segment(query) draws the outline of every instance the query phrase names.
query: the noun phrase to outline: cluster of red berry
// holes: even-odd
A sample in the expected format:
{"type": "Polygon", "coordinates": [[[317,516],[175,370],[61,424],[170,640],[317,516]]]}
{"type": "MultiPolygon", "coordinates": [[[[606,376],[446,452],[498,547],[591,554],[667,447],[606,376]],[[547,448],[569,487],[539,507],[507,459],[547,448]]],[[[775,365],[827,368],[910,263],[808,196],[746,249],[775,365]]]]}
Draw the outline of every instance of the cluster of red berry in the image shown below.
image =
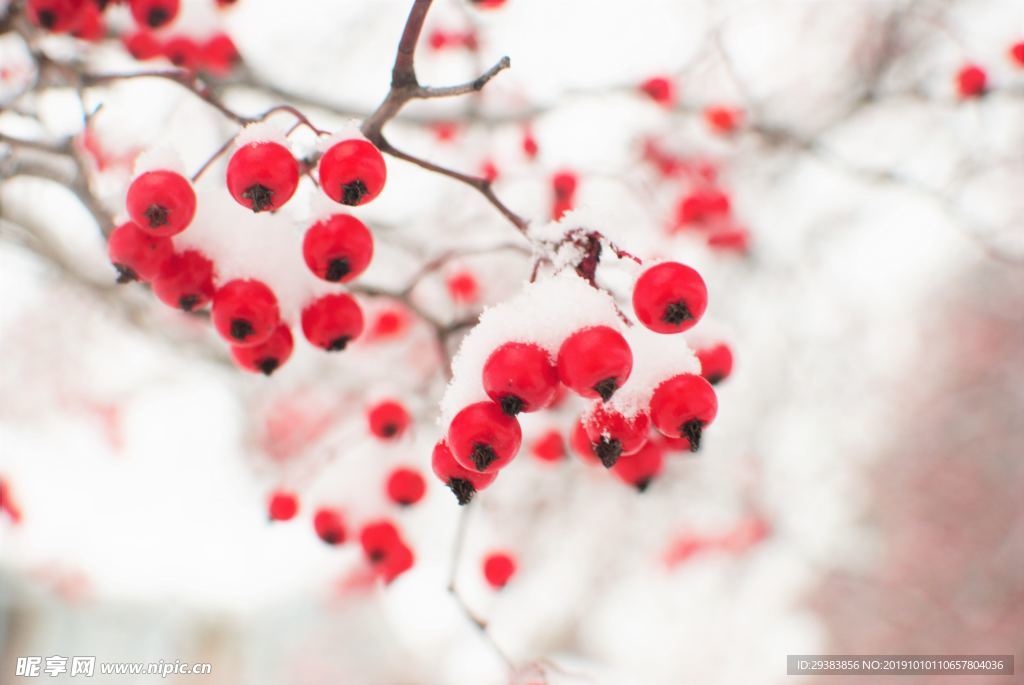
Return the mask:
{"type": "MultiPolygon", "coordinates": [[[[965,100],[984,96],[990,88],[988,72],[981,66],[973,63],[964,64],[957,72],[954,81],[957,93],[960,98],[965,100]]],[[[1010,61],[1018,68],[1024,68],[1024,41],[1018,41],[1010,46],[1007,55],[1010,61]]]]}
{"type": "MultiPolygon", "coordinates": [[[[265,283],[255,279],[235,279],[219,284],[214,263],[197,249],[175,250],[172,237],[187,229],[195,216],[197,200],[191,182],[173,170],[157,169],[137,175],[128,190],[126,204],[130,220],[113,230],[107,248],[121,282],[137,280],[148,282],[161,302],[186,311],[196,311],[212,301],[212,325],[231,346],[233,357],[243,369],[270,374],[288,360],[293,348],[292,330],[282,320],[276,295],[265,283]]],[[[227,165],[226,185],[233,199],[255,213],[276,211],[290,200],[299,185],[300,164],[285,145],[271,141],[255,141],[239,146],[227,165]]],[[[332,284],[350,281],[365,271],[373,255],[373,237],[361,221],[347,214],[335,214],[312,225],[305,233],[302,250],[306,264],[315,276],[332,284]]],[[[333,201],[350,206],[365,204],[380,194],[387,177],[382,154],[368,141],[353,138],[338,142],[325,151],[319,162],[320,187],[333,201]]],[[[329,352],[343,349],[364,330],[362,310],[349,293],[332,293],[317,298],[302,308],[301,326],[307,341],[329,352]]]]}
{"type": "MultiPolygon", "coordinates": [[[[49,31],[57,33],[70,33],[90,24],[108,7],[121,3],[123,0],[28,0],[26,7],[28,17],[35,24],[49,31]]],[[[177,17],[180,9],[180,0],[127,0],[132,16],[139,25],[155,29],[167,25],[177,17]]]]}
{"type": "MultiPolygon", "coordinates": [[[[586,451],[608,468],[618,467],[619,476],[636,484],[649,479],[652,462],[660,462],[660,448],[647,450],[652,426],[661,436],[684,443],[692,451],[699,449],[702,432],[717,414],[717,399],[709,381],[700,375],[685,373],[656,379],[646,407],[628,411],[609,403],[633,372],[633,351],[625,337],[611,326],[597,325],[577,329],[561,341],[555,354],[532,342],[507,342],[492,350],[483,366],[481,381],[489,400],[472,403],[458,411],[450,422],[445,438],[435,445],[431,463],[436,476],[452,490],[460,504],[467,504],[476,492],[489,486],[518,453],[523,435],[516,415],[549,408],[562,386],[594,402],[579,424],[586,437],[586,451]]],[[[662,262],[647,269],[637,278],[632,295],[633,310],[640,324],[658,334],[675,334],[691,329],[704,315],[707,305],[707,289],[701,276],[692,268],[676,262],[662,262]]]]}

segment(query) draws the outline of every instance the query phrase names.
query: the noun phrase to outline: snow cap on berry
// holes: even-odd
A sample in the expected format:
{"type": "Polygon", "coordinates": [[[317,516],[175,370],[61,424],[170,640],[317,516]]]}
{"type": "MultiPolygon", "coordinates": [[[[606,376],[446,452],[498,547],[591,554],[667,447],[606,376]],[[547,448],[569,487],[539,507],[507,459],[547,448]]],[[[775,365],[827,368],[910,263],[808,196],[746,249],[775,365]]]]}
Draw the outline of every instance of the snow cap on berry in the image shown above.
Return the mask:
{"type": "Polygon", "coordinates": [[[608,408],[616,410],[626,417],[631,417],[642,411],[646,411],[655,388],[664,381],[674,376],[685,373],[700,374],[700,363],[694,353],[680,336],[667,336],[656,333],[640,325],[635,325],[622,333],[633,351],[633,368],[628,380],[607,403],[608,408]]]}
{"type": "Polygon", "coordinates": [[[485,309],[477,325],[464,339],[452,364],[453,378],[442,398],[440,424],[445,428],[460,410],[474,403],[488,400],[481,381],[482,370],[489,355],[504,343],[511,342],[533,343],[549,352],[553,359],[565,338],[584,327],[607,326],[621,332],[623,327],[616,313],[613,301],[608,294],[592,287],[572,270],[567,270],[527,285],[517,296],[501,304],[485,309]]]}
{"type": "Polygon", "coordinates": [[[188,178],[183,160],[179,154],[174,148],[164,145],[160,145],[148,149],[138,155],[135,161],[133,179],[147,172],[162,170],[171,171],[188,178]]]}

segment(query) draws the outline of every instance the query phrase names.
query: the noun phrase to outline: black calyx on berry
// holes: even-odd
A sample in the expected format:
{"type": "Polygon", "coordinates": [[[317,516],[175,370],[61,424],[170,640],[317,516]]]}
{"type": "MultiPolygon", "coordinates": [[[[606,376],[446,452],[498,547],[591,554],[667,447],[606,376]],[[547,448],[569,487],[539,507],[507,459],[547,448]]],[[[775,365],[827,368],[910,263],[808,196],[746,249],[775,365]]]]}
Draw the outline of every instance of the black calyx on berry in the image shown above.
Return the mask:
{"type": "Polygon", "coordinates": [[[156,228],[167,225],[168,221],[168,212],[166,208],[157,204],[152,204],[145,210],[144,214],[151,228],[156,228]]]}
{"type": "Polygon", "coordinates": [[[610,468],[615,465],[622,453],[622,446],[620,441],[616,439],[609,439],[602,436],[599,442],[593,444],[594,452],[606,468],[610,468]]]}
{"type": "Polygon", "coordinates": [[[154,7],[147,13],[147,23],[152,28],[158,28],[167,22],[171,17],[169,13],[163,7],[154,7]]]}
{"type": "Polygon", "coordinates": [[[330,282],[338,282],[350,273],[351,269],[348,260],[343,258],[336,258],[329,262],[325,275],[325,279],[330,282]]]}
{"type": "Polygon", "coordinates": [[[600,381],[593,386],[593,390],[600,396],[603,401],[608,401],[614,394],[618,387],[618,384],[616,378],[612,377],[600,381]]]}
{"type": "Polygon", "coordinates": [[[696,452],[700,449],[700,445],[704,423],[696,418],[683,424],[680,428],[681,436],[686,438],[690,445],[690,452],[696,452]]]}
{"type": "Polygon", "coordinates": [[[525,402],[517,396],[511,395],[506,395],[500,398],[499,403],[504,413],[509,416],[515,416],[522,412],[525,406],[525,402]]]}
{"type": "Polygon", "coordinates": [[[475,494],[476,490],[472,483],[468,480],[456,478],[448,479],[447,485],[455,496],[460,506],[464,506],[470,502],[475,494]]]}
{"type": "Polygon", "coordinates": [[[269,377],[275,371],[276,371],[280,364],[279,360],[275,358],[266,358],[258,362],[257,365],[261,373],[269,377]]]}
{"type": "Polygon", "coordinates": [[[724,380],[725,376],[721,374],[711,374],[706,376],[706,380],[713,386],[714,386],[720,383],[724,380]]]}
{"type": "Polygon", "coordinates": [[[243,319],[233,319],[230,324],[230,334],[232,338],[238,341],[244,341],[254,333],[254,329],[251,323],[243,319]]]}
{"type": "Polygon", "coordinates": [[[183,311],[190,312],[196,307],[200,300],[199,296],[195,295],[185,295],[179,298],[178,303],[179,306],[183,311]]]}
{"type": "Polygon", "coordinates": [[[683,300],[669,304],[665,309],[662,318],[663,322],[673,325],[678,325],[684,322],[692,320],[695,318],[686,304],[683,300]]]}
{"type": "Polygon", "coordinates": [[[117,272],[116,283],[123,284],[139,280],[138,279],[138,274],[130,268],[121,264],[115,264],[113,265],[117,272]]]}
{"type": "Polygon", "coordinates": [[[55,12],[51,10],[40,10],[37,14],[39,25],[48,30],[52,29],[57,24],[57,16],[55,12]]]}
{"type": "Polygon", "coordinates": [[[477,470],[482,472],[495,461],[497,460],[497,456],[494,450],[491,446],[481,443],[476,443],[470,456],[473,463],[477,470]]]}
{"type": "Polygon", "coordinates": [[[254,184],[245,190],[242,194],[243,197],[251,202],[251,207],[254,213],[260,212],[272,207],[274,191],[261,184],[254,184]]]}
{"type": "Polygon", "coordinates": [[[329,351],[342,351],[346,348],[348,343],[350,342],[351,338],[347,336],[343,336],[335,339],[330,342],[326,349],[329,351]]]}
{"type": "Polygon", "coordinates": [[[341,541],[341,537],[336,531],[328,530],[321,533],[321,538],[326,544],[333,545],[338,545],[341,541]]]}
{"type": "Polygon", "coordinates": [[[652,479],[648,478],[647,479],[643,479],[635,483],[635,487],[639,493],[643,493],[646,491],[652,482],[652,479]]]}
{"type": "Polygon", "coordinates": [[[393,423],[385,423],[380,429],[381,435],[386,438],[394,437],[398,432],[399,428],[397,424],[393,423]]]}
{"type": "Polygon", "coordinates": [[[358,205],[363,198],[367,195],[369,191],[363,181],[357,179],[342,185],[342,203],[349,206],[353,206],[358,205]]]}

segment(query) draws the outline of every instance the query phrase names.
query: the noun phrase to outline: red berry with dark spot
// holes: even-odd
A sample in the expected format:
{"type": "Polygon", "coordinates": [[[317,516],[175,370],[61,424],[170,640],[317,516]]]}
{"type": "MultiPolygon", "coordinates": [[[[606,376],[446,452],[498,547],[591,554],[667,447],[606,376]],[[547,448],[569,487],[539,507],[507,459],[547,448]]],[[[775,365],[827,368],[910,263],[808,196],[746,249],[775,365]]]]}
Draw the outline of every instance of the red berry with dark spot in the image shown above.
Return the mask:
{"type": "Polygon", "coordinates": [[[583,422],[583,417],[580,417],[574,424],[570,434],[570,444],[574,452],[584,460],[589,463],[600,463],[600,459],[594,450],[594,446],[586,432],[583,422]]]}
{"type": "Polygon", "coordinates": [[[391,521],[385,520],[374,521],[365,525],[359,533],[359,544],[362,548],[362,552],[372,564],[382,564],[386,562],[389,555],[393,554],[398,548],[403,546],[398,528],[391,521]]]}
{"type": "Polygon", "coordinates": [[[472,499],[476,492],[485,489],[497,478],[497,472],[481,473],[475,470],[466,468],[457,462],[446,443],[442,440],[435,445],[432,455],[432,469],[436,476],[452,491],[460,505],[465,505],[472,499]]]}
{"type": "Polygon", "coordinates": [[[401,403],[393,400],[384,400],[370,407],[367,414],[367,419],[371,433],[382,440],[392,440],[400,438],[409,426],[411,419],[409,413],[401,403]]]}
{"type": "Polygon", "coordinates": [[[678,333],[693,327],[704,316],[708,299],[706,285],[697,271],[678,262],[664,262],[647,269],[636,282],[632,298],[634,310],[641,323],[652,331],[663,334],[678,333]]]}
{"type": "Polygon", "coordinates": [[[272,493],[269,499],[268,506],[268,516],[271,521],[288,521],[295,517],[298,511],[298,498],[294,492],[279,490],[272,493]]]}
{"type": "Polygon", "coordinates": [[[159,236],[172,236],[185,230],[194,218],[196,206],[196,197],[190,182],[179,174],[168,170],[157,170],[143,173],[134,179],[128,190],[126,201],[127,210],[131,218],[140,228],[159,236]]]}
{"type": "Polygon", "coordinates": [[[378,196],[384,187],[387,176],[385,162],[379,150],[370,142],[360,139],[349,139],[336,144],[326,151],[320,160],[319,175],[321,186],[328,196],[335,201],[350,206],[358,206],[369,202],[378,196]]]}
{"type": "Polygon", "coordinates": [[[977,65],[969,64],[961,68],[956,75],[956,81],[957,91],[960,97],[964,99],[974,98],[982,96],[986,93],[987,89],[988,81],[987,73],[977,65]]]}
{"type": "Polygon", "coordinates": [[[26,7],[27,15],[32,23],[48,31],[56,33],[68,32],[77,26],[80,14],[85,4],[85,0],[28,0],[26,7]]]}
{"type": "Polygon", "coordinates": [[[664,106],[671,106],[675,100],[675,87],[670,79],[663,77],[653,77],[643,82],[640,86],[640,90],[657,103],[664,106]]]}
{"type": "Polygon", "coordinates": [[[547,462],[556,462],[562,460],[566,455],[565,441],[558,429],[551,429],[538,437],[533,443],[531,447],[531,453],[540,460],[547,462]]]}
{"type": "Polygon", "coordinates": [[[649,441],[640,451],[633,455],[621,459],[610,469],[613,474],[625,483],[634,487],[641,492],[645,491],[653,480],[659,475],[662,469],[664,460],[664,449],[662,445],[654,441],[649,441]]]}
{"type": "Polygon", "coordinates": [[[253,346],[266,342],[277,328],[280,322],[280,313],[276,296],[270,288],[260,281],[252,279],[235,279],[221,286],[214,295],[212,307],[212,321],[217,332],[226,340],[235,346],[253,346]]]}
{"type": "Polygon", "coordinates": [[[357,302],[350,295],[341,293],[325,295],[314,301],[303,309],[301,316],[301,323],[304,335],[310,343],[326,351],[341,351],[362,333],[364,325],[362,311],[357,302]]]}
{"type": "Polygon", "coordinates": [[[557,359],[557,368],[560,380],[568,387],[583,397],[607,400],[626,382],[632,370],[632,352],[625,338],[615,330],[606,326],[594,326],[577,331],[564,341],[560,348],[557,359]]]}
{"type": "Polygon", "coordinates": [[[303,243],[303,254],[306,264],[315,275],[324,280],[331,282],[348,282],[363,273],[373,257],[374,243],[371,233],[361,221],[349,215],[338,214],[316,223],[306,232],[303,243]]]}
{"type": "Polygon", "coordinates": [[[114,229],[108,238],[108,255],[118,274],[117,280],[120,284],[136,280],[149,281],[156,277],[164,263],[173,255],[174,249],[170,238],[155,236],[142,230],[134,222],[127,222],[114,229]]]}
{"type": "Polygon", "coordinates": [[[130,0],[131,11],[134,18],[139,25],[155,29],[165,26],[175,19],[179,12],[180,6],[180,0],[130,0]]]}
{"type": "Polygon", "coordinates": [[[275,211],[285,204],[294,194],[298,186],[299,176],[298,163],[286,146],[272,142],[254,142],[241,146],[232,156],[227,167],[227,183],[230,193],[238,203],[254,212],[275,211]]]}
{"type": "Polygon", "coordinates": [[[163,48],[157,37],[151,32],[145,29],[140,29],[138,31],[122,36],[122,41],[125,47],[132,56],[139,60],[147,60],[152,59],[162,54],[163,48]]]}
{"type": "Polygon", "coordinates": [[[514,558],[509,553],[501,551],[496,551],[488,554],[483,561],[483,573],[486,581],[493,589],[498,590],[505,587],[516,571],[516,566],[514,558]]]}
{"type": "Polygon", "coordinates": [[[171,63],[180,68],[193,72],[198,69],[202,60],[201,48],[193,39],[187,36],[174,36],[161,46],[161,52],[171,63]]]}
{"type": "Polygon", "coordinates": [[[717,398],[711,384],[700,376],[692,374],[681,374],[663,382],[655,389],[650,404],[650,416],[655,427],[665,436],[671,438],[684,438],[689,442],[690,450],[695,453],[699,449],[703,430],[713,421],[717,413],[717,398]]]}
{"type": "Polygon", "coordinates": [[[415,559],[412,549],[404,542],[400,540],[382,562],[376,565],[377,570],[384,582],[389,583],[395,580],[401,575],[413,567],[415,559]]]}
{"type": "Polygon", "coordinates": [[[416,470],[404,467],[400,467],[391,472],[386,483],[386,492],[391,501],[402,506],[410,506],[420,501],[426,492],[426,484],[422,475],[416,470]]]}
{"type": "Polygon", "coordinates": [[[216,75],[224,75],[230,72],[231,68],[239,59],[237,48],[229,36],[223,33],[219,33],[213,36],[200,46],[201,60],[204,69],[216,75]]]}
{"type": "Polygon", "coordinates": [[[214,270],[212,262],[196,250],[186,250],[174,254],[164,261],[157,276],[152,281],[153,291],[160,300],[169,306],[181,309],[188,312],[195,311],[202,308],[212,300],[215,291],[214,282],[214,270]]]}
{"type": "Polygon", "coordinates": [[[488,396],[500,405],[507,415],[514,416],[520,412],[533,412],[547,407],[553,399],[559,384],[558,373],[547,351],[534,344],[511,342],[498,347],[486,360],[482,375],[484,388],[488,396]]]}
{"type": "Polygon", "coordinates": [[[461,410],[454,418],[449,427],[446,441],[456,460],[467,469],[475,469],[480,472],[496,472],[510,462],[517,455],[521,442],[521,430],[517,419],[505,413],[499,405],[493,402],[487,401],[473,404],[461,410]]]}
{"type": "Polygon", "coordinates": [[[288,361],[295,345],[290,327],[280,323],[266,341],[255,345],[244,346],[232,345],[231,350],[232,356],[238,365],[245,370],[270,376],[288,361]]]}
{"type": "Polygon", "coordinates": [[[722,342],[715,345],[699,349],[695,353],[701,364],[701,374],[710,384],[715,385],[729,377],[733,366],[733,356],[730,347],[722,342]]]}
{"type": "Polygon", "coordinates": [[[347,537],[347,533],[343,517],[340,512],[332,508],[323,507],[317,510],[314,515],[313,523],[315,531],[322,541],[329,545],[334,546],[343,543],[347,537]]]}
{"type": "Polygon", "coordinates": [[[606,468],[612,467],[619,459],[636,453],[648,442],[650,419],[646,413],[641,412],[628,417],[616,410],[607,408],[598,402],[582,419],[582,424],[593,447],[593,451],[606,468]]]}

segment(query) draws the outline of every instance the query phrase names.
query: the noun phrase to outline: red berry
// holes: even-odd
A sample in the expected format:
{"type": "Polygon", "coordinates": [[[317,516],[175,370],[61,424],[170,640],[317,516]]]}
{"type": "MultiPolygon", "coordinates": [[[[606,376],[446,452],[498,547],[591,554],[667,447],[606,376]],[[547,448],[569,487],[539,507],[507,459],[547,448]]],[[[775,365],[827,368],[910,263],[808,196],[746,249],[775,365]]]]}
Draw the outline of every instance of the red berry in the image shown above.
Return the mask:
{"type": "Polygon", "coordinates": [[[531,160],[535,159],[537,157],[539,150],[539,146],[537,141],[530,129],[525,129],[523,133],[522,142],[522,147],[524,155],[531,160]]]}
{"type": "Polygon", "coordinates": [[[295,493],[287,491],[283,491],[279,490],[272,493],[269,499],[268,506],[268,513],[270,521],[288,521],[296,516],[298,509],[298,499],[295,493]]]}
{"type": "Polygon", "coordinates": [[[16,524],[20,522],[22,517],[21,510],[14,500],[11,492],[11,488],[7,480],[0,478],[0,514],[6,513],[11,518],[12,522],[16,524]]]}
{"type": "Polygon", "coordinates": [[[67,32],[75,28],[86,1],[87,0],[29,0],[26,7],[28,19],[38,26],[54,33],[67,32]]]}
{"type": "Polygon", "coordinates": [[[587,434],[583,422],[582,415],[574,424],[570,436],[570,444],[575,452],[585,461],[591,463],[599,463],[600,459],[594,450],[594,445],[587,434]]]}
{"type": "Polygon", "coordinates": [[[127,222],[114,229],[108,238],[108,255],[118,274],[117,282],[124,283],[136,280],[149,281],[156,277],[164,263],[173,255],[174,249],[170,238],[155,236],[142,230],[132,222],[127,222]]]}
{"type": "Polygon", "coordinates": [[[239,57],[237,49],[230,37],[223,33],[218,33],[205,42],[200,48],[202,64],[206,70],[217,75],[224,75],[228,73],[239,57]]]}
{"type": "Polygon", "coordinates": [[[707,243],[710,248],[722,251],[730,251],[744,253],[749,250],[750,235],[748,231],[741,227],[729,229],[716,232],[708,236],[707,243]]]}
{"type": "Polygon", "coordinates": [[[497,477],[497,472],[483,473],[464,467],[456,461],[446,443],[442,440],[435,445],[432,455],[432,469],[436,476],[452,491],[460,505],[464,505],[469,502],[477,491],[482,490],[489,486],[497,477]]]}
{"type": "Polygon", "coordinates": [[[384,561],[377,565],[377,569],[385,583],[390,583],[413,566],[415,558],[413,552],[404,542],[400,541],[391,551],[384,561]]]}
{"type": "Polygon", "coordinates": [[[717,413],[717,398],[711,385],[702,377],[691,374],[681,374],[663,382],[655,389],[650,404],[650,416],[655,427],[665,436],[671,438],[684,438],[688,440],[691,452],[695,452],[699,449],[703,429],[713,421],[717,413]]]}
{"type": "Polygon", "coordinates": [[[566,457],[565,442],[560,432],[556,429],[552,429],[539,436],[533,443],[531,449],[532,454],[543,461],[548,462],[556,462],[566,457]]]}
{"type": "Polygon", "coordinates": [[[400,467],[391,472],[386,483],[386,491],[390,500],[402,506],[410,506],[420,501],[425,494],[426,486],[425,480],[419,472],[410,468],[400,467]]]}
{"type": "Polygon", "coordinates": [[[193,39],[187,36],[175,36],[166,41],[162,46],[161,52],[172,64],[183,69],[194,72],[198,69],[202,60],[201,48],[193,39]]]}
{"type": "Polygon", "coordinates": [[[594,326],[577,331],[564,341],[559,350],[557,361],[558,374],[561,382],[581,396],[589,398],[600,398],[607,401],[628,378],[632,370],[632,352],[626,340],[615,330],[606,326],[594,326]]]}
{"type": "Polygon", "coordinates": [[[286,363],[292,353],[294,345],[293,336],[290,328],[284,324],[280,324],[265,342],[254,345],[245,346],[231,345],[231,351],[232,357],[241,368],[269,376],[286,363]]]}
{"type": "Polygon", "coordinates": [[[266,342],[277,328],[280,322],[280,315],[277,299],[272,290],[262,282],[252,279],[235,279],[221,286],[214,295],[211,318],[215,328],[224,339],[236,346],[253,346],[266,342]]]}
{"type": "Polygon", "coordinates": [[[574,172],[568,171],[562,171],[553,175],[552,180],[552,188],[556,199],[570,200],[574,195],[578,185],[578,177],[574,172]]]}
{"type": "Polygon", "coordinates": [[[701,363],[701,374],[712,386],[728,378],[732,370],[733,362],[733,356],[730,347],[723,342],[715,345],[697,350],[696,355],[701,363]]]}
{"type": "Polygon", "coordinates": [[[534,344],[511,342],[498,347],[488,358],[483,368],[483,386],[488,396],[500,405],[509,416],[514,416],[520,412],[533,412],[545,408],[553,400],[559,384],[557,371],[547,351],[534,344]]]}
{"type": "Polygon", "coordinates": [[[488,553],[483,562],[483,570],[484,576],[488,584],[495,590],[502,589],[509,581],[516,571],[516,566],[514,558],[507,552],[499,551],[488,553]]]}
{"type": "Polygon", "coordinates": [[[602,404],[595,404],[592,410],[583,418],[582,423],[588,437],[593,446],[593,451],[606,468],[610,468],[622,457],[635,454],[648,442],[650,419],[646,413],[640,412],[633,416],[627,417],[615,410],[607,408],[602,404]]]}
{"type": "Polygon", "coordinates": [[[1024,67],[1024,41],[1019,41],[1011,46],[1009,53],[1011,60],[1019,67],[1024,67]]]}
{"type": "Polygon", "coordinates": [[[132,56],[139,60],[145,60],[152,59],[162,54],[163,48],[160,42],[153,33],[145,29],[141,29],[133,33],[124,35],[122,38],[125,47],[132,56]]]}
{"type": "Polygon", "coordinates": [[[286,146],[273,142],[254,142],[241,146],[232,156],[227,167],[227,183],[230,193],[239,204],[256,212],[277,210],[292,198],[297,188],[299,179],[299,165],[286,146]]]}
{"type": "Polygon", "coordinates": [[[402,404],[393,400],[384,400],[370,407],[367,417],[371,433],[381,439],[388,440],[401,438],[411,421],[409,413],[402,404]]]}
{"type": "Polygon", "coordinates": [[[968,64],[961,68],[956,75],[956,82],[958,94],[964,99],[978,97],[984,95],[987,89],[987,75],[985,71],[976,65],[968,64]]]}
{"type": "Polygon", "coordinates": [[[642,324],[654,332],[666,334],[682,332],[694,326],[702,317],[707,307],[707,288],[699,273],[690,267],[674,262],[663,262],[645,271],[636,282],[632,297],[635,314],[642,324]]]}
{"type": "Polygon", "coordinates": [[[611,472],[622,481],[637,488],[640,492],[644,492],[655,477],[661,473],[664,459],[664,449],[661,444],[651,440],[636,454],[621,459],[611,468],[611,472]]]}
{"type": "Polygon", "coordinates": [[[479,9],[485,9],[487,10],[500,8],[506,4],[506,0],[469,0],[479,9]]]}
{"type": "Polygon", "coordinates": [[[406,314],[403,309],[387,307],[374,313],[373,317],[369,326],[369,334],[372,338],[377,339],[394,337],[402,333],[405,329],[408,323],[406,314]]]}
{"type": "Polygon", "coordinates": [[[521,430],[517,419],[506,414],[498,404],[487,401],[473,404],[461,410],[453,419],[448,429],[447,443],[457,461],[467,469],[475,468],[478,472],[496,472],[510,462],[517,455],[521,442],[521,430]]]}
{"type": "Polygon", "coordinates": [[[75,25],[72,31],[72,35],[80,39],[93,42],[97,42],[104,38],[106,33],[106,27],[102,16],[101,11],[96,3],[88,0],[82,7],[76,19],[75,25]]]}
{"type": "Polygon", "coordinates": [[[153,279],[152,286],[154,292],[159,299],[169,306],[181,309],[188,312],[198,310],[210,302],[214,294],[214,278],[212,262],[196,250],[186,250],[172,255],[163,263],[157,276],[153,279]]]}
{"type": "Polygon", "coordinates": [[[128,190],[126,200],[127,210],[132,220],[141,228],[159,236],[172,236],[186,229],[194,217],[196,206],[196,197],[190,182],[178,173],[165,170],[144,172],[134,180],[128,190]]]}
{"type": "Polygon", "coordinates": [[[475,276],[471,273],[467,271],[460,271],[447,276],[446,285],[452,300],[458,303],[468,304],[475,303],[479,298],[479,286],[475,276]]]}
{"type": "Polygon", "coordinates": [[[340,512],[334,509],[325,507],[317,510],[314,516],[313,523],[315,532],[326,544],[334,546],[343,543],[347,537],[347,533],[343,518],[340,512]]]}
{"type": "Polygon", "coordinates": [[[361,334],[364,326],[362,311],[358,304],[349,294],[327,294],[303,308],[301,322],[304,335],[311,344],[327,351],[343,351],[349,343],[361,334]]]}
{"type": "Polygon", "coordinates": [[[325,152],[320,162],[319,175],[321,186],[328,196],[335,201],[350,206],[362,205],[369,202],[378,196],[383,189],[386,179],[386,166],[382,155],[372,143],[361,139],[351,139],[337,143],[325,152]]]}
{"type": "Polygon", "coordinates": [[[662,77],[653,77],[643,82],[640,86],[640,90],[657,103],[665,106],[669,106],[673,104],[675,100],[675,89],[674,85],[668,78],[662,77]]]}
{"type": "Polygon", "coordinates": [[[400,534],[396,526],[388,520],[380,520],[365,524],[360,533],[360,543],[365,555],[370,562],[376,564],[383,562],[402,542],[400,534]]]}
{"type": "Polygon", "coordinates": [[[303,243],[303,255],[306,263],[312,272],[321,279],[331,282],[347,282],[359,276],[368,266],[373,256],[374,244],[372,235],[363,223],[351,215],[337,214],[315,224],[306,232],[303,243]]]}
{"type": "Polygon", "coordinates": [[[164,26],[174,20],[179,11],[179,0],[130,0],[131,12],[137,23],[141,26],[145,26],[154,29],[164,26]]]}
{"type": "Polygon", "coordinates": [[[716,188],[702,188],[692,192],[681,199],[677,207],[676,216],[676,221],[678,225],[699,224],[707,222],[718,216],[728,215],[731,210],[731,202],[728,195],[716,188]]]}
{"type": "Polygon", "coordinates": [[[705,109],[704,114],[705,121],[710,129],[718,133],[725,134],[733,133],[739,126],[742,116],[742,110],[719,106],[713,106],[705,109]]]}

